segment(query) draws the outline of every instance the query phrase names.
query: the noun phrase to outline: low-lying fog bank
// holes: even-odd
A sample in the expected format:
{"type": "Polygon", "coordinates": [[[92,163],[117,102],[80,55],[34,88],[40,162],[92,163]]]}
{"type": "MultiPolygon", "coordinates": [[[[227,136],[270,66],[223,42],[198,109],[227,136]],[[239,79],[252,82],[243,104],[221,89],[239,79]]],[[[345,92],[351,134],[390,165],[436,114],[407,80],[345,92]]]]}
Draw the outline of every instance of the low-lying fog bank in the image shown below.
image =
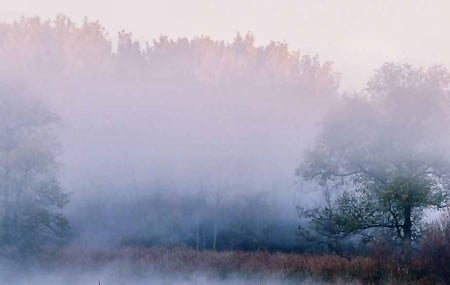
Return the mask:
{"type": "MultiPolygon", "coordinates": [[[[162,284],[193,285],[239,285],[262,284],[272,284],[276,285],[293,284],[299,284],[292,281],[284,279],[245,278],[242,278],[237,276],[224,279],[216,277],[199,274],[186,275],[180,276],[176,274],[172,275],[149,274],[137,277],[130,273],[117,274],[115,268],[106,268],[100,272],[60,272],[37,272],[28,276],[17,279],[11,278],[11,284],[25,285],[26,284],[44,284],[48,285],[53,284],[65,284],[69,285],[88,284],[114,285],[131,284],[141,285],[146,284],[153,284],[157,285],[162,284]]],[[[301,284],[320,284],[320,283],[308,280],[301,284]]]]}
{"type": "Polygon", "coordinates": [[[308,256],[282,253],[270,254],[266,252],[224,252],[198,251],[186,249],[155,249],[122,248],[118,249],[98,250],[67,249],[62,251],[51,252],[34,264],[29,262],[21,265],[5,262],[1,264],[0,278],[4,284],[50,284],[114,284],[187,284],[241,285],[254,284],[359,284],[354,273],[367,271],[371,270],[372,263],[362,258],[356,258],[351,261],[335,256],[308,256]]]}

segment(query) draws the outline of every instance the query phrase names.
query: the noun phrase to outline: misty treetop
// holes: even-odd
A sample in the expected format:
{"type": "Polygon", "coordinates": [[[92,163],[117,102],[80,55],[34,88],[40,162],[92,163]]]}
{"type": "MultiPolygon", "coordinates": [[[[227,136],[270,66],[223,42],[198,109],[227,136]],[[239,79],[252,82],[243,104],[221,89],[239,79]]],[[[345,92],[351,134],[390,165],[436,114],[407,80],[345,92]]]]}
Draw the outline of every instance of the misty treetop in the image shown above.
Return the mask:
{"type": "Polygon", "coordinates": [[[371,239],[383,233],[388,235],[389,239],[402,240],[404,253],[408,253],[412,241],[420,235],[423,224],[424,210],[431,208],[439,209],[446,206],[450,197],[450,151],[448,126],[450,122],[449,109],[449,74],[443,67],[432,67],[428,69],[416,68],[409,65],[387,64],[378,70],[370,81],[364,95],[347,98],[325,118],[322,129],[313,148],[307,152],[304,161],[298,173],[308,180],[314,180],[324,187],[326,198],[323,206],[311,209],[302,209],[301,214],[310,219],[313,232],[322,236],[317,239],[327,239],[331,247],[339,247],[339,238],[361,233],[371,239]]]}
{"type": "Polygon", "coordinates": [[[209,86],[238,83],[256,87],[273,88],[291,88],[319,96],[334,94],[337,88],[339,76],[333,71],[331,62],[321,63],[317,56],[301,55],[288,49],[287,44],[274,42],[262,47],[255,46],[253,37],[250,33],[243,37],[239,33],[231,43],[213,40],[205,35],[191,39],[181,38],[174,40],[164,36],[143,47],[133,39],[132,34],[124,31],[118,33],[117,45],[113,45],[109,36],[99,23],[86,20],[80,27],[64,16],[59,16],[51,21],[43,21],[38,18],[23,18],[11,24],[5,23],[0,24],[0,59],[2,63],[1,73],[18,75],[23,74],[42,77],[47,80],[63,77],[79,80],[98,80],[107,78],[140,85],[150,86],[168,87],[168,81],[174,81],[190,87],[194,82],[201,82],[209,86]]]}

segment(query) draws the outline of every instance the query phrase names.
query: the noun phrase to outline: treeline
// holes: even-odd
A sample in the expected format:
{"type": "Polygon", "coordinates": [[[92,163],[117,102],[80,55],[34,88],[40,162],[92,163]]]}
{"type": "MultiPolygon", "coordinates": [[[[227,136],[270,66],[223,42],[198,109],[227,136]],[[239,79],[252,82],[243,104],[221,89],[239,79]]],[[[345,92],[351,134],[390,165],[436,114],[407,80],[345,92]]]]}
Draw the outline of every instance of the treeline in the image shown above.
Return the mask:
{"type": "Polygon", "coordinates": [[[157,246],[188,246],[205,249],[263,249],[292,251],[301,248],[297,244],[295,204],[279,189],[289,184],[288,193],[292,188],[293,170],[303,141],[312,135],[301,132],[318,118],[336,97],[339,79],[330,62],[321,62],[318,57],[290,50],[286,43],[272,42],[264,46],[256,46],[252,34],[237,35],[232,42],[218,41],[205,37],[170,39],[164,36],[145,44],[137,42],[130,33],[121,31],[115,43],[99,23],[86,20],[79,26],[64,16],[58,16],[54,19],[45,21],[35,17],[0,24],[0,77],[2,84],[19,86],[17,93],[27,93],[48,99],[50,107],[61,119],[63,127],[55,133],[62,142],[62,190],[72,193],[67,213],[71,227],[71,236],[90,244],[127,244],[157,246]],[[227,185],[219,189],[214,186],[202,192],[200,179],[205,179],[209,185],[217,185],[226,173],[227,185]],[[162,195],[154,181],[158,179],[176,184],[163,190],[172,194],[162,195]],[[275,207],[268,200],[278,200],[275,207]]]}
{"type": "Polygon", "coordinates": [[[38,18],[23,18],[13,23],[0,23],[0,57],[3,74],[38,76],[49,81],[55,81],[61,77],[100,83],[104,80],[115,82],[116,87],[124,83],[142,85],[155,90],[175,88],[182,90],[181,86],[172,86],[173,81],[186,86],[198,86],[198,81],[210,87],[220,85],[232,86],[238,83],[255,88],[259,87],[263,90],[269,86],[273,89],[291,90],[298,94],[302,91],[311,98],[335,92],[338,85],[338,77],[334,71],[330,62],[321,63],[317,56],[304,55],[289,50],[287,44],[272,42],[262,47],[255,46],[254,39],[250,33],[244,36],[237,34],[233,42],[216,41],[206,36],[197,37],[192,39],[182,38],[174,40],[164,36],[143,46],[125,31],[119,32],[117,44],[113,44],[110,37],[99,23],[85,20],[80,27],[64,16],[59,16],[52,20],[43,21],[38,18]]]}
{"type": "Polygon", "coordinates": [[[71,219],[73,230],[72,240],[88,246],[113,245],[158,247],[188,247],[200,250],[264,250],[275,251],[296,252],[304,251],[309,245],[299,239],[297,231],[298,220],[295,216],[294,205],[290,205],[291,209],[284,208],[280,200],[275,193],[244,193],[232,196],[226,193],[215,192],[211,193],[204,192],[196,194],[190,193],[178,194],[168,190],[146,194],[137,198],[130,198],[119,202],[106,198],[102,198],[102,206],[96,201],[87,201],[81,208],[80,213],[71,219]]]}

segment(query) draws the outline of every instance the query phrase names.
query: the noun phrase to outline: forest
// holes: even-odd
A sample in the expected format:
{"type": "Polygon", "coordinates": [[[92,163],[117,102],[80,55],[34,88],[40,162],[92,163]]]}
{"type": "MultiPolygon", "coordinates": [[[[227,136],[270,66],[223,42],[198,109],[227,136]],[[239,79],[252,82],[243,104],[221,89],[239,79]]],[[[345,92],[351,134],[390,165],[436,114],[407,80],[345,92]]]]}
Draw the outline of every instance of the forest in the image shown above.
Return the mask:
{"type": "Polygon", "coordinates": [[[206,36],[174,39],[164,36],[144,44],[134,39],[132,32],[120,31],[114,41],[100,23],[86,19],[81,25],[61,14],[50,20],[26,16],[11,23],[0,23],[0,265],[0,278],[14,284],[54,284],[148,284],[185,284],[186,276],[200,276],[199,284],[398,284],[448,284],[450,280],[450,222],[448,208],[450,197],[450,73],[443,65],[418,66],[403,62],[387,62],[376,69],[363,90],[350,94],[340,89],[340,72],[334,69],[332,62],[291,49],[286,43],[272,42],[258,47],[251,33],[237,34],[232,42],[216,40],[206,36]]]}

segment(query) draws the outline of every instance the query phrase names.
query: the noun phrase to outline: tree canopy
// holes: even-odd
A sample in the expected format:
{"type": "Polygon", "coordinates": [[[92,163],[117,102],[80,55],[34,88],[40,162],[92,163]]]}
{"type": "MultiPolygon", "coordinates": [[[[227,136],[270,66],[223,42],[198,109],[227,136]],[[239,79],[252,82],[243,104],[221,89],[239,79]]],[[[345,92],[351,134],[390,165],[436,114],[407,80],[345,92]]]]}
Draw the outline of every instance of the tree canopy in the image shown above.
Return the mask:
{"type": "Polygon", "coordinates": [[[306,157],[297,173],[307,180],[314,180],[325,189],[327,196],[323,205],[312,209],[301,209],[300,214],[309,219],[313,231],[336,242],[341,238],[357,234],[362,234],[371,239],[382,232],[392,239],[402,241],[404,253],[409,253],[412,241],[420,235],[425,209],[445,207],[449,199],[450,173],[450,164],[448,147],[449,99],[448,85],[450,76],[443,67],[417,68],[410,65],[387,64],[377,71],[369,83],[365,94],[343,99],[340,105],[326,117],[321,132],[318,136],[314,147],[307,152],[306,157]]]}
{"type": "Polygon", "coordinates": [[[0,197],[1,201],[0,220],[0,252],[7,255],[19,255],[34,252],[54,238],[62,236],[67,228],[68,223],[60,210],[68,201],[68,195],[61,190],[57,177],[57,171],[58,165],[56,159],[58,144],[53,132],[57,119],[41,101],[24,95],[20,91],[10,88],[3,88],[0,92],[0,197]]]}

